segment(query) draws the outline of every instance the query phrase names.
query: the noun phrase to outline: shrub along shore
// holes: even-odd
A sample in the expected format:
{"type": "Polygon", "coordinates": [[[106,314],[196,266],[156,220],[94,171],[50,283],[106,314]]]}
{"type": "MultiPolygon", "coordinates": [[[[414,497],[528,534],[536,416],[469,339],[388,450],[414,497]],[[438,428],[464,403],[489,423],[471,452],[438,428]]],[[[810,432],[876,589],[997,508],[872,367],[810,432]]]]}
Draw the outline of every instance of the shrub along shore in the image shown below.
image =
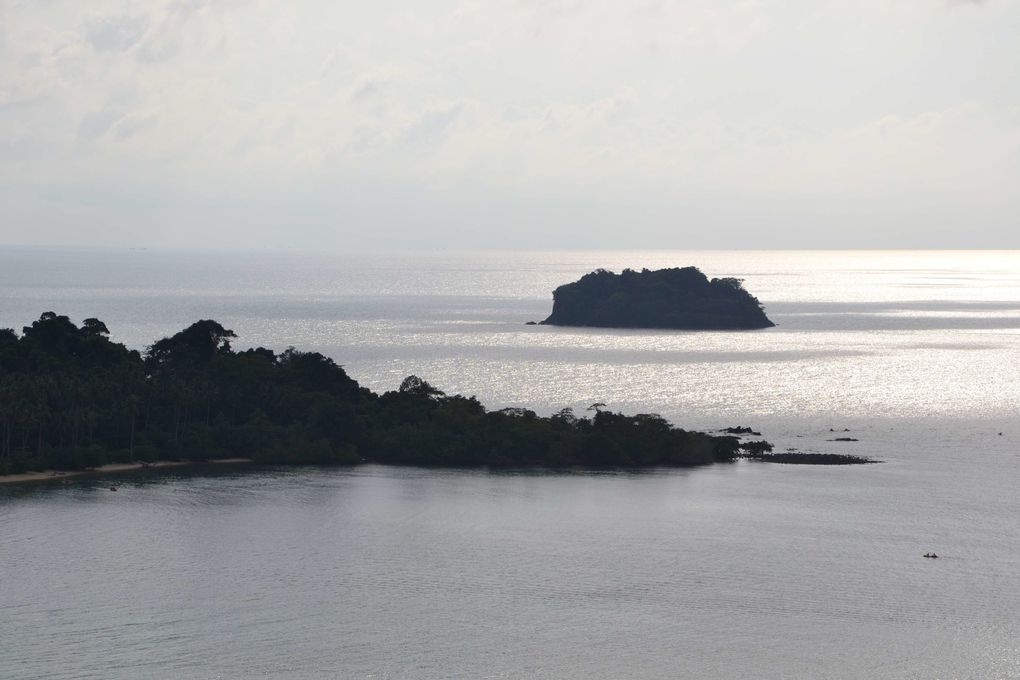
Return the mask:
{"type": "Polygon", "coordinates": [[[595,404],[580,417],[568,408],[545,418],[526,408],[487,409],[474,397],[447,395],[416,375],[405,378],[397,390],[377,394],[361,386],[329,357],[292,348],[279,353],[260,347],[237,352],[230,346],[236,335],[213,320],[202,320],[138,353],[110,340],[106,325],[94,317],[77,326],[66,317],[48,311],[19,334],[10,329],[0,329],[0,475],[34,470],[78,470],[116,463],[169,460],[247,459],[272,464],[351,464],[366,463],[469,467],[624,468],[701,465],[737,459],[741,445],[737,437],[682,430],[655,414],[622,415],[595,404]]]}

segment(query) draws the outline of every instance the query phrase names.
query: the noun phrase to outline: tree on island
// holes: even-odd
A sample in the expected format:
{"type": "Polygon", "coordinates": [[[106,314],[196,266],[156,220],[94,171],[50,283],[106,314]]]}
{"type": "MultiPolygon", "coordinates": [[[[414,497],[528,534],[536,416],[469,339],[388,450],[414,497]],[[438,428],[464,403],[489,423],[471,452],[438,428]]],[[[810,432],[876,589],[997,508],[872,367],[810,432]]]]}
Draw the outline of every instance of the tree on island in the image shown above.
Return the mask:
{"type": "Polygon", "coordinates": [[[738,455],[738,438],[681,430],[656,415],[625,416],[594,403],[592,417],[579,417],[566,408],[547,418],[519,406],[489,412],[475,397],[448,395],[417,376],[407,376],[397,390],[376,394],[362,387],[328,356],[291,348],[279,353],[262,347],[236,352],[231,345],[237,334],[212,320],[203,320],[152,344],[143,355],[110,340],[106,325],[92,317],[79,326],[49,311],[17,335],[12,329],[0,329],[0,474],[33,469],[75,469],[107,463],[166,458],[200,460],[241,455],[266,463],[379,463],[429,466],[612,467],[685,466],[732,460],[738,455]]]}
{"type": "Polygon", "coordinates": [[[652,328],[686,330],[734,330],[767,328],[774,325],[766,316],[759,301],[744,289],[741,280],[736,278],[716,278],[710,280],[694,266],[653,271],[645,269],[639,272],[627,268],[619,275],[602,268],[587,274],[578,281],[560,286],[553,292],[554,304],[551,315],[540,323],[550,325],[626,328],[652,328]]]}

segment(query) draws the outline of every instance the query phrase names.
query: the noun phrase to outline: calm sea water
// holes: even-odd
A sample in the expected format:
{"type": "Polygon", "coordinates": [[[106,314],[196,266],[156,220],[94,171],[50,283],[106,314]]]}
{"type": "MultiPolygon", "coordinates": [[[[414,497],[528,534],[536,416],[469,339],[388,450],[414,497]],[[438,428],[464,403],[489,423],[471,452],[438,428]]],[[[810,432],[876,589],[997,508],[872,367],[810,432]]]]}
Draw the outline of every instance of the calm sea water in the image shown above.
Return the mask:
{"type": "Polygon", "coordinates": [[[656,412],[690,428],[754,425],[782,449],[859,453],[887,461],[883,465],[837,468],[741,463],[691,470],[623,474],[518,474],[397,468],[201,470],[128,476],[116,495],[105,479],[0,488],[0,677],[25,678],[677,678],[1018,678],[1020,667],[1020,260],[1017,252],[653,252],[298,256],[0,249],[0,326],[21,327],[46,310],[107,321],[116,339],[139,348],[200,318],[215,318],[239,333],[237,345],[294,346],[327,352],[368,388],[391,389],[412,372],[445,390],[476,395],[491,407],[522,404],[543,412],[600,401],[627,412],[656,412]],[[695,264],[712,276],[739,276],[763,302],[777,328],[747,333],[577,330],[523,325],[549,314],[552,288],[594,268],[656,267],[695,264]],[[860,442],[837,443],[830,429],[860,442]]]}

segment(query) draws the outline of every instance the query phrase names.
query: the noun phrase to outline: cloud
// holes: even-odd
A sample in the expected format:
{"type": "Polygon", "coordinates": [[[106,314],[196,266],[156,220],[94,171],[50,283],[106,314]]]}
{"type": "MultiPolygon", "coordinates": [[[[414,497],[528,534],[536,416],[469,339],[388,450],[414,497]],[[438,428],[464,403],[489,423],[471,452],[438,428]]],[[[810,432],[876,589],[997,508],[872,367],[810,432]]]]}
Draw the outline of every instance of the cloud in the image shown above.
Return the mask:
{"type": "MultiPolygon", "coordinates": [[[[329,216],[343,213],[332,188],[338,181],[359,186],[360,220],[390,192],[434,205],[433,223],[478,218],[483,208],[457,191],[548,227],[581,233],[581,223],[639,214],[641,222],[620,238],[642,233],[676,239],[676,223],[707,222],[723,242],[752,232],[754,224],[774,224],[789,242],[798,241],[797,229],[823,219],[846,224],[838,214],[869,208],[883,228],[909,217],[911,205],[925,204],[948,229],[985,205],[994,205],[996,223],[1020,218],[1009,187],[1020,183],[1016,137],[1020,88],[1012,66],[1020,55],[1013,39],[1020,9],[984,2],[980,12],[952,12],[928,0],[792,3],[523,0],[509,3],[439,0],[419,4],[165,0],[148,3],[50,1],[0,5],[0,181],[13,188],[6,205],[13,215],[70,215],[46,187],[88,187],[99,196],[115,196],[97,186],[134,186],[137,193],[174,198],[150,203],[163,209],[220,186],[225,196],[274,195],[273,204],[300,200],[329,216]]],[[[32,238],[34,225],[3,220],[0,241],[32,238]]],[[[243,199],[217,208],[243,223],[253,219],[243,199]]],[[[400,232],[405,212],[385,216],[385,230],[400,232]]],[[[310,226],[321,219],[297,210],[310,226]]]]}
{"type": "Polygon", "coordinates": [[[93,140],[102,136],[124,115],[122,111],[111,109],[106,109],[84,114],[79,125],[78,135],[79,139],[86,141],[93,140]]]}
{"type": "Polygon", "coordinates": [[[98,51],[124,52],[136,45],[145,34],[149,26],[149,18],[145,15],[129,15],[127,16],[102,16],[88,20],[84,28],[84,34],[89,43],[98,51]]]}
{"type": "Polygon", "coordinates": [[[460,109],[457,105],[429,112],[420,117],[406,132],[403,137],[404,141],[413,146],[431,145],[441,141],[450,127],[457,119],[460,113],[460,109]]]}

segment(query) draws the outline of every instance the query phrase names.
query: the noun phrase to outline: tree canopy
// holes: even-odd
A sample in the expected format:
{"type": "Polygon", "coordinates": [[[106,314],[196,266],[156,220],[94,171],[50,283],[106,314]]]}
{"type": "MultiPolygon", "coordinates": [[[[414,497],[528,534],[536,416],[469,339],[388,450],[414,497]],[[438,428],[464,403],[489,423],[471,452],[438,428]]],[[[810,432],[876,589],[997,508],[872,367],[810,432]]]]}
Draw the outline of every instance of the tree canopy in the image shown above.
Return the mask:
{"type": "Polygon", "coordinates": [[[269,463],[381,463],[432,466],[522,466],[573,467],[689,466],[734,459],[738,452],[738,439],[682,430],[653,414],[625,416],[596,403],[583,418],[566,408],[547,418],[519,407],[489,411],[474,397],[447,394],[417,376],[407,376],[396,390],[376,394],[360,386],[331,357],[290,348],[280,352],[261,347],[236,352],[231,345],[237,334],[212,320],[202,320],[169,337],[155,341],[143,355],[110,340],[108,327],[96,318],[85,319],[79,328],[68,318],[48,311],[19,334],[10,329],[0,329],[0,473],[49,468],[75,469],[106,463],[167,458],[200,460],[225,456],[242,456],[269,463]]]}
{"type": "Polygon", "coordinates": [[[587,274],[577,281],[560,286],[553,292],[554,303],[551,315],[540,323],[550,325],[631,328],[654,328],[688,330],[729,330],[766,328],[774,325],[766,316],[759,301],[744,289],[741,280],[736,278],[717,278],[709,280],[696,266],[652,271],[645,268],[639,272],[627,268],[619,275],[602,268],[587,274]]]}

